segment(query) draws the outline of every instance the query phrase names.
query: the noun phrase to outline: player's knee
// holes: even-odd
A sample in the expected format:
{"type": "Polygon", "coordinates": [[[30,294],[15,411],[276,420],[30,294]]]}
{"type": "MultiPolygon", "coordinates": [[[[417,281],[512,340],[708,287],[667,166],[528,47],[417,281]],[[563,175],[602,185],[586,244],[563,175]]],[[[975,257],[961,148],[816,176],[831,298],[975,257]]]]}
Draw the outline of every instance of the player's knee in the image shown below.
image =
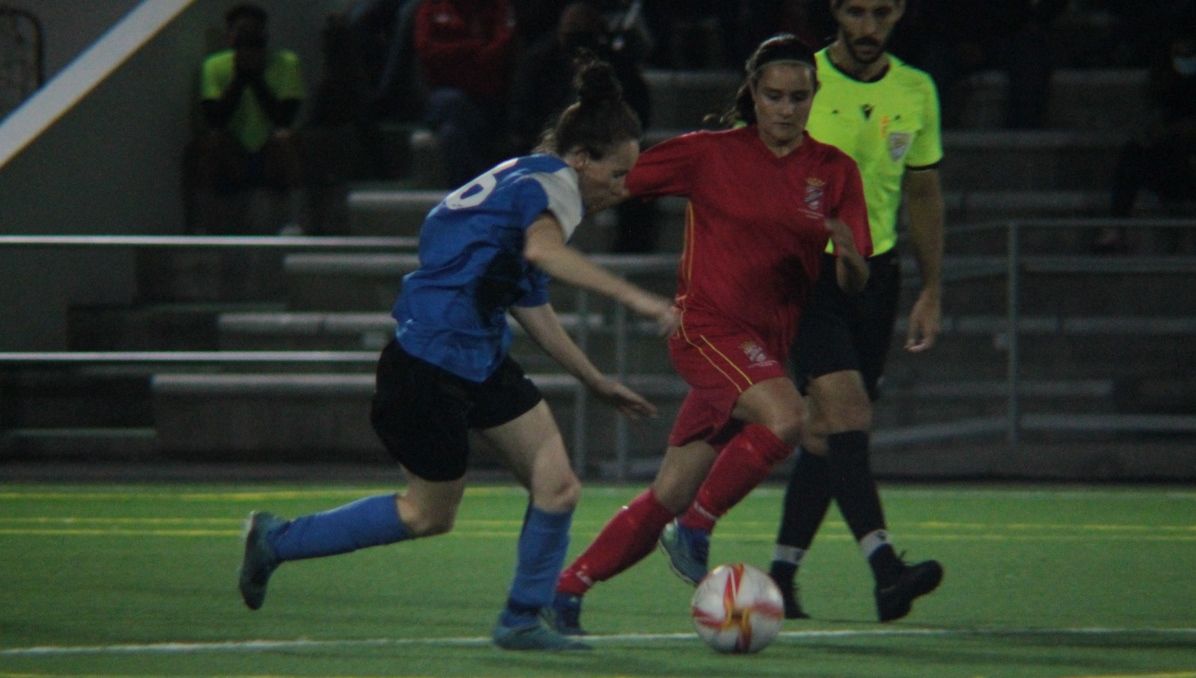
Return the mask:
{"type": "Polygon", "coordinates": [[[786,414],[788,415],[774,417],[772,420],[764,424],[776,437],[788,445],[795,446],[801,442],[804,425],[802,417],[795,414],[786,414]]]}
{"type": "Polygon", "coordinates": [[[401,514],[401,519],[413,537],[429,537],[448,533],[454,528],[456,511],[421,507],[407,506],[401,514]]]}
{"type": "Polygon", "coordinates": [[[658,502],[674,514],[679,514],[686,510],[692,502],[700,485],[700,479],[663,479],[658,477],[657,481],[653,483],[653,492],[658,502]]]}
{"type": "Polygon", "coordinates": [[[872,407],[866,400],[861,402],[844,403],[841,407],[825,412],[823,416],[824,422],[820,427],[824,430],[824,435],[848,431],[870,431],[872,424],[872,407]]]}
{"type": "Polygon", "coordinates": [[[532,500],[535,505],[547,511],[557,513],[571,511],[576,507],[580,500],[581,492],[581,482],[574,473],[570,472],[561,475],[537,490],[532,500]]]}

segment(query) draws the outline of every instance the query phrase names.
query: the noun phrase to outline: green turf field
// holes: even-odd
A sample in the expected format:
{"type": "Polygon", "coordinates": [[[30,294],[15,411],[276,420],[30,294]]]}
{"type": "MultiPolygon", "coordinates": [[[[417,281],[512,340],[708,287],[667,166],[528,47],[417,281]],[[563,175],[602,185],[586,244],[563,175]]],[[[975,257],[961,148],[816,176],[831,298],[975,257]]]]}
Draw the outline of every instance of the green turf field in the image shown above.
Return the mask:
{"type": "MultiPolygon", "coordinates": [[[[250,613],[240,602],[235,585],[241,521],[255,507],[290,515],[328,508],[386,488],[308,485],[9,485],[0,489],[0,676],[86,675],[93,676],[835,676],[1077,676],[1196,677],[1196,490],[1186,488],[974,485],[887,486],[883,489],[894,538],[910,559],[937,557],[946,567],[945,583],[902,622],[875,623],[868,572],[837,516],[826,525],[803,571],[804,601],[815,620],[787,623],[782,636],[757,656],[722,656],[707,649],[692,632],[687,612],[690,589],[671,575],[659,553],[590,593],[582,620],[595,635],[593,652],[554,654],[500,652],[487,639],[509,582],[524,495],[509,486],[477,486],[466,495],[455,532],[447,536],[326,559],[286,564],[276,573],[264,609],[250,613]]],[[[771,551],[781,489],[764,486],[733,511],[717,531],[711,562],[745,561],[766,567],[771,551]]],[[[576,517],[571,554],[579,552],[615,509],[639,491],[638,487],[588,486],[576,517]]]]}

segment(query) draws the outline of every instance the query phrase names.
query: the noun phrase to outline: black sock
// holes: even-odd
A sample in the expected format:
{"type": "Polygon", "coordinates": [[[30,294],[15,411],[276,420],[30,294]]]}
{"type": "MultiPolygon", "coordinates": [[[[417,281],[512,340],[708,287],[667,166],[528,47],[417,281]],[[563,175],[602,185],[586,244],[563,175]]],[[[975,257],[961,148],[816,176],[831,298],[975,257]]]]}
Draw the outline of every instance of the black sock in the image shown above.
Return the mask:
{"type": "Polygon", "coordinates": [[[886,587],[896,582],[904,567],[891,545],[886,543],[877,548],[869,557],[868,561],[878,586],[886,587]]]}
{"type": "Polygon", "coordinates": [[[774,559],[771,564],[769,573],[772,579],[781,587],[792,586],[793,580],[796,574],[798,568],[797,564],[781,560],[774,559]]]}
{"type": "Polygon", "coordinates": [[[869,459],[869,435],[863,431],[850,431],[829,435],[828,440],[828,460],[831,491],[838,504],[839,509],[857,541],[873,531],[885,529],[885,521],[875,481],[871,471],[869,459]]]}
{"type": "MultiPolygon", "coordinates": [[[[829,465],[826,457],[813,454],[802,448],[794,465],[784,497],[782,519],[777,538],[777,547],[792,547],[807,550],[822,522],[830,504],[831,494],[828,478],[829,465]]],[[[777,573],[777,563],[791,564],[774,558],[773,573],[777,573]]],[[[791,579],[797,567],[794,563],[788,575],[791,579]]]]}

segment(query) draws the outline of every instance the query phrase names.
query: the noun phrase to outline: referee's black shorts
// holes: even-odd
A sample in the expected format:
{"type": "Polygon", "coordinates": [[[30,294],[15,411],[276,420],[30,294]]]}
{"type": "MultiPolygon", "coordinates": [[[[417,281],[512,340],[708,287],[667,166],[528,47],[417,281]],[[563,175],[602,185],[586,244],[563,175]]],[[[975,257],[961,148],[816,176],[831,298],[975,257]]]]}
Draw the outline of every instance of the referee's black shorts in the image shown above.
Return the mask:
{"type": "Polygon", "coordinates": [[[870,398],[877,400],[892,337],[899,303],[901,280],[899,261],[894,250],[869,258],[870,278],[863,292],[854,296],[844,293],[837,284],[833,255],[823,254],[821,273],[801,318],[792,356],[796,383],[805,394],[810,380],[836,371],[855,370],[861,373],[870,398]]]}
{"type": "Polygon", "coordinates": [[[468,433],[470,429],[488,429],[508,422],[527,412],[540,402],[542,395],[516,362],[507,355],[492,376],[480,383],[470,381],[408,354],[397,341],[392,340],[382,352],[377,366],[376,385],[371,407],[371,423],[389,453],[410,472],[423,479],[433,481],[449,481],[459,479],[465,474],[469,453],[468,433]]]}

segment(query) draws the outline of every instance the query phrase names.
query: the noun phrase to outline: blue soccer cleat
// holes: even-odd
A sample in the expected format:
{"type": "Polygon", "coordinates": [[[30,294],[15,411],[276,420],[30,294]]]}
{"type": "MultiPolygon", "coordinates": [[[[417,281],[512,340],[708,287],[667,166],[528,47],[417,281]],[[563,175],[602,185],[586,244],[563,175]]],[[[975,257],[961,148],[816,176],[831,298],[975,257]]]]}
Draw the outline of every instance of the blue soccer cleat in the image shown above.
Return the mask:
{"type": "Polygon", "coordinates": [[[547,627],[538,620],[533,623],[524,626],[510,627],[499,624],[493,629],[492,637],[494,644],[500,648],[510,650],[571,651],[592,649],[589,645],[567,637],[547,627]]]}
{"type": "Polygon", "coordinates": [[[670,567],[679,578],[695,586],[704,579],[708,571],[710,536],[708,532],[684,527],[676,519],[664,528],[659,539],[659,547],[668,557],[670,567]]]}
{"type": "Polygon", "coordinates": [[[252,512],[246,522],[244,553],[239,573],[239,589],[245,604],[252,610],[258,610],[263,604],[269,579],[273,572],[281,562],[267,539],[268,534],[286,525],[287,521],[268,512],[252,512]]]}
{"type": "Polygon", "coordinates": [[[551,606],[541,609],[541,617],[549,627],[562,635],[569,636],[580,636],[587,635],[585,630],[580,627],[580,620],[582,597],[563,593],[556,593],[551,606]]]}

